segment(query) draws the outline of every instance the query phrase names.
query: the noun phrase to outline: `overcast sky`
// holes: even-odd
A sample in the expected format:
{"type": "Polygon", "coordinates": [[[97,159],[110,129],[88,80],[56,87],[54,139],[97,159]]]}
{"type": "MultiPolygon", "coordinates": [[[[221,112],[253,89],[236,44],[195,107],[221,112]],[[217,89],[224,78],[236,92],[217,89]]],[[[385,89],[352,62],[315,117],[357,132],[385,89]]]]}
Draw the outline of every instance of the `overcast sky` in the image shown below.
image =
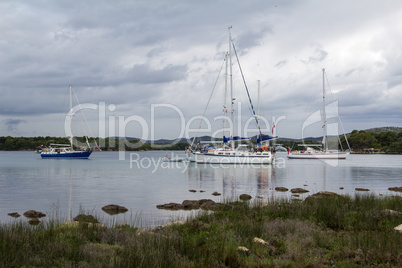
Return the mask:
{"type": "MultiPolygon", "coordinates": [[[[266,132],[271,130],[273,120],[277,119],[276,134],[282,137],[300,138],[303,132],[303,123],[321,106],[322,68],[326,70],[332,97],[327,98],[338,102],[338,111],[346,132],[380,126],[402,126],[402,0],[314,1],[232,1],[180,1],[176,0],[116,1],[97,0],[91,1],[43,0],[29,1],[1,0],[0,8],[0,136],[65,136],[64,121],[68,108],[68,87],[71,82],[81,104],[94,104],[97,109],[86,109],[84,121],[88,121],[91,136],[124,136],[150,138],[176,138],[183,134],[186,125],[195,130],[199,123],[191,118],[203,114],[228,47],[228,26],[232,26],[231,32],[254,105],[258,106],[257,80],[261,81],[260,114],[267,119],[266,132]]],[[[207,111],[208,120],[219,125],[213,118],[221,115],[224,96],[223,83],[218,82],[207,111]]],[[[236,111],[241,110],[243,126],[251,114],[244,91],[236,91],[236,111]]],[[[321,127],[312,125],[304,131],[304,135],[321,136],[321,127]]],[[[241,76],[235,76],[236,84],[242,84],[241,76]]],[[[78,128],[73,131],[78,135],[83,134],[78,128]]]]}

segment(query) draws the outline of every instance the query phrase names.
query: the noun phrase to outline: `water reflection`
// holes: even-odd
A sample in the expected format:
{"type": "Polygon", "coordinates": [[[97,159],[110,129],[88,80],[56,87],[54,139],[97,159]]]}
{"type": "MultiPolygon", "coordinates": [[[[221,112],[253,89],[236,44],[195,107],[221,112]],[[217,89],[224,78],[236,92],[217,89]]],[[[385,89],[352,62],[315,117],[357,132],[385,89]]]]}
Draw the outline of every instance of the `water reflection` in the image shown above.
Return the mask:
{"type": "Polygon", "coordinates": [[[186,174],[187,180],[196,188],[200,190],[218,191],[224,196],[222,197],[231,199],[236,197],[243,193],[261,196],[267,196],[271,183],[273,171],[273,167],[270,165],[228,165],[222,166],[205,164],[205,165],[194,164],[188,166],[186,174]]]}
{"type": "MultiPolygon", "coordinates": [[[[357,187],[370,189],[369,194],[401,195],[401,193],[388,191],[389,187],[402,186],[402,155],[352,155],[347,161],[339,161],[338,166],[326,165],[323,161],[299,160],[286,160],[286,154],[278,153],[274,165],[249,166],[229,165],[225,166],[176,163],[168,166],[151,164],[166,156],[166,152],[137,152],[140,165],[134,165],[131,169],[128,156],[125,161],[119,161],[118,152],[106,152],[95,154],[87,161],[61,160],[46,160],[38,159],[30,152],[0,152],[0,222],[16,220],[6,214],[16,211],[21,214],[30,209],[42,211],[51,216],[56,206],[57,214],[64,218],[70,219],[78,214],[82,207],[85,211],[109,218],[100,208],[106,205],[113,204],[123,205],[131,211],[123,216],[109,216],[113,219],[123,219],[131,214],[141,213],[142,220],[171,220],[171,212],[156,209],[156,205],[172,202],[180,203],[184,200],[212,199],[216,202],[221,202],[225,199],[234,199],[244,193],[253,197],[260,196],[265,200],[273,198],[290,198],[292,193],[274,191],[275,187],[298,188],[305,188],[309,193],[300,195],[300,199],[322,190],[332,191],[337,193],[354,195],[357,187]],[[221,196],[212,196],[213,191],[221,192],[221,196]],[[196,189],[197,193],[191,193],[188,189],[196,189]]],[[[183,212],[175,212],[174,216],[184,214],[183,212]]]]}
{"type": "Polygon", "coordinates": [[[339,161],[338,165],[328,165],[328,163],[318,160],[286,160],[286,154],[280,155],[278,157],[280,163],[284,163],[283,165],[273,164],[274,165],[249,166],[229,165],[222,167],[215,165],[190,165],[187,170],[186,177],[190,185],[197,189],[215,191],[221,192],[224,197],[230,199],[235,198],[244,193],[265,198],[291,198],[291,192],[280,192],[274,191],[275,187],[285,187],[289,189],[296,188],[303,188],[309,191],[307,194],[302,194],[301,198],[320,191],[330,191],[342,194],[347,194],[352,196],[356,193],[355,188],[361,187],[370,189],[370,193],[377,194],[396,194],[388,191],[389,187],[400,185],[402,181],[400,178],[402,167],[395,164],[402,156],[395,156],[391,162],[386,162],[387,167],[376,167],[378,164],[374,158],[367,158],[367,161],[361,160],[367,156],[354,156],[357,160],[355,166],[353,160],[339,161]]]}

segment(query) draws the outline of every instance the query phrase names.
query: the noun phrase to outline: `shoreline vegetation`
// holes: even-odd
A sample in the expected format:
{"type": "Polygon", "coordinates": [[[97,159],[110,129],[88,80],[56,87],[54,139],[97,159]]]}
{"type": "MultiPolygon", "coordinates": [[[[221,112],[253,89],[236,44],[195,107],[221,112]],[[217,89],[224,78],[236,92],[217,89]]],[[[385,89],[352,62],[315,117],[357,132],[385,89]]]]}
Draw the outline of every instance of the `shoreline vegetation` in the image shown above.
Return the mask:
{"type": "Polygon", "coordinates": [[[371,266],[380,267],[399,267],[402,262],[402,233],[396,227],[402,228],[402,196],[376,196],[372,194],[357,194],[353,197],[323,191],[310,196],[302,201],[298,199],[269,199],[267,203],[257,198],[240,198],[233,200],[227,200],[210,210],[201,210],[184,221],[174,222],[151,229],[136,227],[136,221],[123,224],[111,223],[102,223],[99,217],[89,215],[76,217],[74,222],[67,222],[60,218],[52,219],[34,226],[22,221],[0,225],[0,267],[7,267],[193,267],[324,267],[328,266],[343,267],[371,266]]]}
{"type": "MultiPolygon", "coordinates": [[[[359,131],[355,130],[348,134],[348,141],[353,153],[362,154],[402,154],[402,131],[397,132],[400,128],[378,128],[370,131],[363,130],[359,131]]],[[[162,140],[151,142],[143,142],[137,139],[131,138],[108,138],[104,139],[100,138],[95,138],[97,147],[93,141],[91,146],[102,151],[138,151],[161,150],[184,150],[190,146],[189,141],[185,139],[180,139],[176,141],[162,140]]],[[[2,136],[0,139],[0,151],[34,151],[42,147],[48,147],[51,143],[62,144],[69,144],[68,138],[56,137],[20,137],[2,136]]],[[[307,138],[303,141],[299,140],[279,139],[275,142],[286,148],[298,148],[298,144],[316,144],[320,142],[319,138],[307,138]]],[[[85,145],[85,137],[75,137],[77,144],[85,145]]],[[[343,148],[348,148],[348,145],[343,135],[340,139],[343,148]]],[[[329,137],[329,142],[331,147],[331,142],[337,145],[338,137],[329,137]]],[[[211,137],[203,137],[208,140],[211,140],[211,137]]]]}

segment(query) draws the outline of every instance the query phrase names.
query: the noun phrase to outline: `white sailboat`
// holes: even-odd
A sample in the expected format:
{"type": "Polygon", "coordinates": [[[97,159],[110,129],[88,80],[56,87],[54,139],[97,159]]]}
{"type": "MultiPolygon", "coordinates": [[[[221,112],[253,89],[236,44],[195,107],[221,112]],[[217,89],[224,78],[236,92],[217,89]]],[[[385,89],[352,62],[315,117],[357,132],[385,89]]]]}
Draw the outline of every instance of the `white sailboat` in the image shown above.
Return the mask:
{"type": "MultiPolygon", "coordinates": [[[[75,150],[73,147],[73,138],[72,133],[69,138],[70,144],[52,144],[47,148],[42,149],[40,153],[42,158],[58,158],[81,159],[87,159],[91,155],[92,151],[89,144],[87,137],[85,135],[87,148],[82,150],[75,150]]],[[[68,115],[72,119],[73,115],[74,116],[72,104],[72,100],[73,90],[71,85],[69,85],[70,99],[70,109],[68,115]]]]}
{"type": "MultiPolygon", "coordinates": [[[[232,73],[232,47],[237,58],[237,55],[230,31],[231,27],[229,27],[229,52],[226,53],[226,69],[225,92],[227,92],[227,86],[228,84],[227,77],[230,77],[230,83],[231,121],[230,138],[223,136],[222,141],[201,142],[204,143],[222,144],[221,148],[216,148],[212,145],[207,145],[197,150],[192,150],[196,136],[187,152],[187,160],[201,164],[271,164],[275,156],[275,153],[269,145],[269,139],[275,139],[271,137],[265,140],[267,142],[263,146],[262,134],[259,125],[258,117],[255,113],[240,65],[239,67],[248,96],[252,111],[258,127],[259,131],[257,142],[258,148],[251,148],[245,144],[239,144],[236,149],[236,141],[239,142],[245,139],[234,136],[234,103],[232,73]],[[230,65],[228,74],[228,63],[230,65]]],[[[226,102],[226,97],[223,108],[227,113],[226,102]]],[[[226,129],[225,122],[223,128],[226,129]]],[[[237,61],[239,63],[238,58],[237,61]]]]}
{"type": "MultiPolygon", "coordinates": [[[[346,159],[350,153],[350,147],[345,134],[344,133],[345,139],[349,148],[349,151],[337,150],[338,149],[330,150],[328,145],[327,128],[327,124],[326,111],[325,109],[326,105],[325,74],[325,69],[322,69],[323,75],[323,101],[322,114],[321,114],[323,133],[322,144],[306,144],[300,145],[306,147],[306,150],[294,151],[288,151],[288,159],[346,159]]],[[[340,141],[338,136],[338,140],[340,144],[340,141]]]]}

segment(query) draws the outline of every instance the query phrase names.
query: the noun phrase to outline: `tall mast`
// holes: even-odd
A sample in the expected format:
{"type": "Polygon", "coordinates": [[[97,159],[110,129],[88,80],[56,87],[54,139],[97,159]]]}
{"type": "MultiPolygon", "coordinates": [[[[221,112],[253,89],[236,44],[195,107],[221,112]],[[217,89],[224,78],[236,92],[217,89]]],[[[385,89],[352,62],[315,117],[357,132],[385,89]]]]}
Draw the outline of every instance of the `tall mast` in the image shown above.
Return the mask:
{"type": "Polygon", "coordinates": [[[232,41],[230,29],[233,27],[231,25],[229,28],[228,26],[229,34],[229,63],[230,71],[230,86],[231,104],[231,114],[232,128],[233,126],[232,133],[232,138],[231,145],[234,150],[235,146],[235,142],[234,140],[235,134],[235,130],[234,111],[234,103],[233,92],[233,88],[232,65],[232,52],[231,54],[232,48],[232,41]]]}
{"type": "Polygon", "coordinates": [[[322,112],[323,130],[323,139],[322,141],[323,145],[323,149],[324,151],[328,151],[327,134],[327,120],[326,122],[325,100],[326,93],[325,88],[325,70],[324,68],[322,69],[323,75],[323,107],[322,112]]]}
{"type": "MultiPolygon", "coordinates": [[[[227,119],[226,117],[227,115],[227,92],[228,74],[228,53],[226,53],[225,58],[226,69],[225,74],[225,91],[224,100],[223,113],[224,117],[223,122],[223,136],[225,136],[226,123],[227,119]]],[[[230,136],[230,133],[229,134],[230,136]]]]}
{"type": "MultiPolygon", "coordinates": [[[[70,99],[70,110],[69,115],[71,118],[71,122],[72,120],[73,115],[72,100],[72,86],[70,83],[69,87],[70,99]]],[[[71,149],[73,149],[73,135],[71,131],[71,136],[69,137],[70,139],[71,149]]]]}
{"type": "MultiPolygon", "coordinates": [[[[258,101],[257,116],[257,124],[259,124],[260,110],[260,80],[257,80],[258,84],[258,101]]],[[[260,139],[262,138],[260,135],[260,139]]]]}

